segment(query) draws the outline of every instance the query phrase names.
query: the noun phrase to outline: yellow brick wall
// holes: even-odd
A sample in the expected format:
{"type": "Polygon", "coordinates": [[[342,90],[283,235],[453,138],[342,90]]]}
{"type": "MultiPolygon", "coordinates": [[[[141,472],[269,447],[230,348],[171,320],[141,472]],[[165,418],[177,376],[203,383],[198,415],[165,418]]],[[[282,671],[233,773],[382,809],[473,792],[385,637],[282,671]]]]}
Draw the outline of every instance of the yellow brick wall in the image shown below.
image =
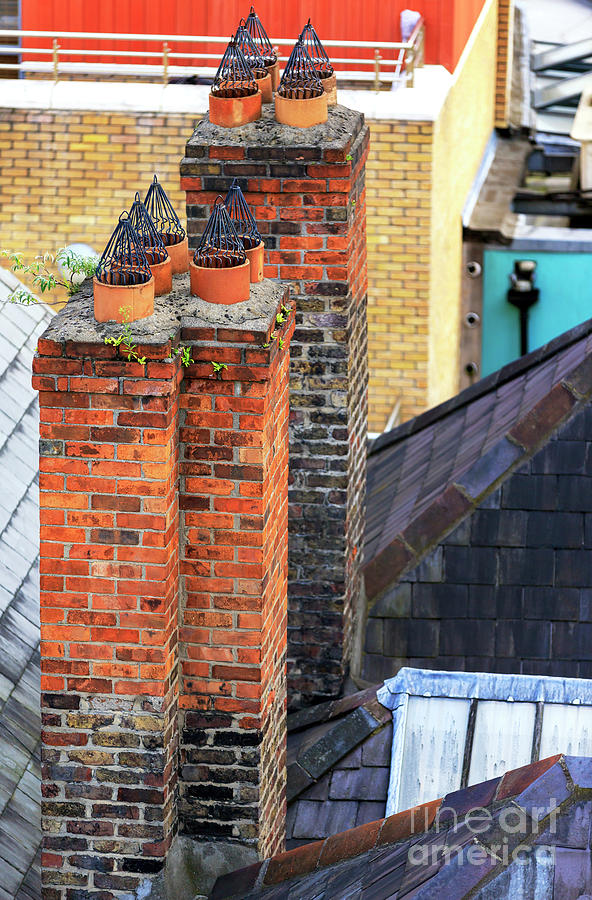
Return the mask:
{"type": "Polygon", "coordinates": [[[513,0],[498,0],[497,48],[496,55],[496,84],[495,107],[495,123],[497,127],[505,128],[508,124],[512,70],[513,22],[513,0]]]}
{"type": "Polygon", "coordinates": [[[495,123],[497,0],[487,0],[477,25],[454,74],[454,81],[436,122],[407,121],[371,122],[371,145],[367,174],[368,210],[369,322],[369,430],[381,432],[399,398],[401,422],[458,392],[459,383],[460,299],[461,281],[462,211],[495,123]]]}
{"type": "MultiPolygon", "coordinates": [[[[122,209],[129,207],[136,188],[143,194],[156,171],[183,220],[185,198],[179,187],[179,163],[196,118],[191,115],[161,115],[82,112],[52,112],[0,109],[0,247],[25,251],[27,258],[78,241],[88,243],[101,253],[122,209]]],[[[398,396],[402,396],[405,419],[424,407],[427,387],[431,162],[429,156],[433,128],[431,123],[396,123],[370,122],[371,150],[368,165],[368,235],[370,296],[371,428],[382,429],[398,396]]]]}
{"type": "Polygon", "coordinates": [[[378,432],[383,429],[397,400],[401,399],[401,419],[407,419],[425,407],[427,386],[429,290],[433,125],[429,122],[370,122],[371,138],[367,170],[367,224],[369,295],[368,315],[370,368],[369,402],[369,429],[378,432]]]}
{"type": "MultiPolygon", "coordinates": [[[[369,428],[382,431],[399,397],[402,421],[422,411],[428,402],[443,398],[456,390],[461,237],[460,213],[492,124],[495,22],[490,14],[438,122],[370,121],[371,147],[367,171],[370,388],[369,428]]],[[[138,113],[52,112],[0,109],[0,247],[25,251],[28,257],[80,240],[102,251],[122,209],[129,207],[136,189],[143,195],[155,171],[184,219],[184,195],[179,189],[179,162],[196,120],[195,115],[153,115],[138,113]]]]}
{"type": "Polygon", "coordinates": [[[458,63],[454,82],[434,129],[430,288],[429,345],[427,378],[428,382],[427,404],[432,406],[455,394],[459,389],[459,365],[462,235],[462,211],[494,126],[497,7],[496,0],[487,0],[480,18],[478,33],[473,32],[472,41],[458,63]]]}
{"type": "Polygon", "coordinates": [[[160,115],[81,112],[48,112],[2,109],[0,113],[0,248],[25,251],[27,259],[76,241],[88,243],[101,253],[122,210],[129,207],[136,189],[143,195],[156,172],[184,221],[185,193],[179,189],[179,162],[184,153],[185,144],[193,129],[195,117],[191,115],[160,115]]]}

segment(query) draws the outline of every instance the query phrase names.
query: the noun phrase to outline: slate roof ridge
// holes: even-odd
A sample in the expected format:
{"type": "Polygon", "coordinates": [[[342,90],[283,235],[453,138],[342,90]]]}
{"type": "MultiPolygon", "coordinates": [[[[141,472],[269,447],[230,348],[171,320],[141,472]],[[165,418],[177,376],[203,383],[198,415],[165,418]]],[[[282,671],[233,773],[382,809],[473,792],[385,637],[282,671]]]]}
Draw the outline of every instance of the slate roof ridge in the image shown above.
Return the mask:
{"type": "Polygon", "coordinates": [[[495,489],[520,465],[533,456],[536,451],[592,397],[592,353],[581,361],[526,413],[509,427],[504,436],[451,483],[447,484],[429,505],[417,514],[372,557],[363,561],[363,573],[367,600],[372,600],[409,570],[419,564],[424,556],[469,515],[483,499],[495,489]]]}
{"type": "Polygon", "coordinates": [[[292,733],[320,722],[326,722],[358,707],[375,698],[381,683],[372,687],[332,700],[297,710],[287,716],[288,733],[292,733]]]}
{"type": "MultiPolygon", "coordinates": [[[[307,741],[297,750],[296,758],[288,761],[287,774],[287,798],[288,804],[314,784],[361,743],[379,730],[392,719],[392,712],[378,701],[376,697],[377,688],[372,688],[326,704],[319,704],[323,714],[320,722],[331,722],[338,716],[330,729],[324,732],[313,742],[307,741]]],[[[318,717],[314,722],[319,723],[318,717]]]]}
{"type": "MultiPolygon", "coordinates": [[[[496,779],[453,792],[442,799],[435,800],[286,852],[219,877],[210,896],[210,900],[233,900],[257,896],[259,892],[359,857],[375,849],[404,842],[415,836],[426,835],[435,827],[439,832],[441,823],[454,822],[474,809],[500,810],[508,804],[525,812],[527,817],[539,816],[531,821],[544,822],[553,812],[554,806],[549,805],[546,813],[540,805],[543,800],[556,801],[560,809],[568,808],[586,792],[592,792],[592,759],[557,755],[509,771],[496,779]]],[[[486,876],[480,880],[481,885],[493,877],[507,864],[497,857],[497,862],[486,876]]]]}
{"type": "Polygon", "coordinates": [[[556,337],[540,347],[516,359],[450,398],[375,438],[368,449],[368,456],[372,456],[379,451],[391,446],[443,418],[451,412],[469,404],[488,393],[493,391],[569,347],[592,333],[592,318],[591,318],[556,337]]]}

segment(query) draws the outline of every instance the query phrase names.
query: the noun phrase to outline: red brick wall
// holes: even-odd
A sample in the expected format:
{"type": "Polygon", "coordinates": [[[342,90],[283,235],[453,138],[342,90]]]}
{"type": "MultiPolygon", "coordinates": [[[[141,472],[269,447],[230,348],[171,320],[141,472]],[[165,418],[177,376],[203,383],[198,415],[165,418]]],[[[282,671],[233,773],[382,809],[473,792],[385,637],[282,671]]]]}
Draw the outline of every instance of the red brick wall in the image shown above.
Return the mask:
{"type": "MultiPolygon", "coordinates": [[[[135,890],[140,882],[161,869],[178,823],[179,704],[183,729],[181,819],[197,838],[219,837],[253,845],[266,855],[283,846],[285,805],[288,397],[289,343],[294,327],[294,313],[281,314],[288,292],[267,282],[252,292],[259,311],[258,326],[178,327],[177,304],[208,316],[205,302],[177,294],[161,301],[153,324],[132,323],[132,331],[144,327],[146,364],[120,359],[114,347],[103,344],[104,335],[122,329],[93,323],[90,286],[55,317],[40,344],[33,366],[40,399],[42,758],[44,900],[70,900],[70,889],[99,891],[104,898],[135,890]],[[186,370],[172,353],[170,332],[190,348],[194,363],[186,370]],[[179,680],[178,609],[181,613],[182,666],[179,680]],[[214,377],[211,359],[227,364],[219,379],[214,377]],[[86,344],[62,336],[81,331],[86,344]],[[209,750],[213,758],[196,760],[209,750]]],[[[230,320],[229,307],[215,310],[214,319],[230,320]]]]}
{"type": "Polygon", "coordinates": [[[266,244],[266,276],[289,282],[296,305],[296,330],[291,346],[289,515],[290,519],[288,664],[289,698],[293,706],[338,695],[350,663],[353,599],[358,593],[364,512],[367,405],[366,264],[365,215],[365,165],[368,149],[368,131],[360,114],[338,107],[331,110],[321,139],[306,134],[294,145],[293,130],[275,123],[271,109],[264,108],[264,119],[239,131],[212,126],[206,117],[197,126],[181,165],[182,185],[187,192],[187,221],[190,244],[196,246],[217,193],[224,194],[233,178],[238,178],[266,244]]]}
{"type": "Polygon", "coordinates": [[[184,712],[182,743],[181,823],[183,830],[201,839],[224,838],[255,844],[263,857],[283,847],[285,807],[287,518],[289,341],[294,329],[293,315],[289,324],[274,325],[278,335],[268,351],[265,336],[219,328],[216,348],[197,351],[204,377],[188,380],[182,400],[181,508],[184,525],[181,570],[184,580],[185,600],[181,628],[181,706],[184,712]],[[227,365],[219,380],[211,378],[211,359],[227,365]],[[261,780],[252,777],[260,769],[261,780]]]}
{"type": "Polygon", "coordinates": [[[158,871],[176,825],[174,794],[177,775],[177,599],[178,543],[177,472],[178,362],[151,362],[145,367],[114,359],[113,348],[40,340],[34,367],[34,384],[40,391],[40,440],[42,744],[45,897],[65,897],[66,887],[86,883],[86,869],[92,869],[95,889],[132,890],[146,874],[158,871]],[[108,855],[115,841],[120,865],[108,855]]]}

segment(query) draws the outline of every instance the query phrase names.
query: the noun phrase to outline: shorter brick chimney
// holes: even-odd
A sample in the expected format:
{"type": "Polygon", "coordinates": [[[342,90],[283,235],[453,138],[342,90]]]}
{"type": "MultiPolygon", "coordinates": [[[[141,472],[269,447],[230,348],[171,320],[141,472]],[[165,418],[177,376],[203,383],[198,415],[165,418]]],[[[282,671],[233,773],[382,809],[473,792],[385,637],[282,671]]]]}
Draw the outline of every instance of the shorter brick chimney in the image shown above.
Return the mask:
{"type": "Polygon", "coordinates": [[[34,362],[34,384],[40,396],[40,450],[43,900],[127,896],[145,892],[163,867],[179,827],[199,840],[222,839],[268,855],[283,846],[285,804],[288,407],[289,344],[295,322],[285,288],[267,281],[253,285],[249,301],[217,308],[189,294],[189,276],[175,276],[171,294],[156,298],[154,315],[130,325],[136,345],[130,360],[124,346],[105,345],[105,338],[121,335],[122,326],[94,321],[90,286],[86,286],[56,315],[40,342],[34,362]],[[179,347],[186,347],[193,362],[185,368],[179,347]]]}

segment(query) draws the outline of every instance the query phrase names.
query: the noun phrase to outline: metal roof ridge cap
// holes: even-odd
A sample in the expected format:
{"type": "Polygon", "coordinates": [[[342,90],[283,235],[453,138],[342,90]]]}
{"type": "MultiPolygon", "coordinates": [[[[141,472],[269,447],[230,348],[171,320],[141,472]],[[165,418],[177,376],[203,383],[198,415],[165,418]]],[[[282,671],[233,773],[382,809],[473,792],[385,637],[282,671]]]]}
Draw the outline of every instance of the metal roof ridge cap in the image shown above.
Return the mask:
{"type": "Polygon", "coordinates": [[[385,681],[377,694],[379,701],[391,711],[401,706],[397,699],[401,694],[423,696],[448,697],[456,699],[466,699],[497,700],[506,698],[506,702],[541,702],[592,706],[592,679],[570,678],[555,676],[502,673],[468,672],[457,672],[441,670],[415,669],[411,667],[404,667],[392,678],[385,681]],[[582,698],[587,689],[589,694],[587,703],[582,698]]]}

